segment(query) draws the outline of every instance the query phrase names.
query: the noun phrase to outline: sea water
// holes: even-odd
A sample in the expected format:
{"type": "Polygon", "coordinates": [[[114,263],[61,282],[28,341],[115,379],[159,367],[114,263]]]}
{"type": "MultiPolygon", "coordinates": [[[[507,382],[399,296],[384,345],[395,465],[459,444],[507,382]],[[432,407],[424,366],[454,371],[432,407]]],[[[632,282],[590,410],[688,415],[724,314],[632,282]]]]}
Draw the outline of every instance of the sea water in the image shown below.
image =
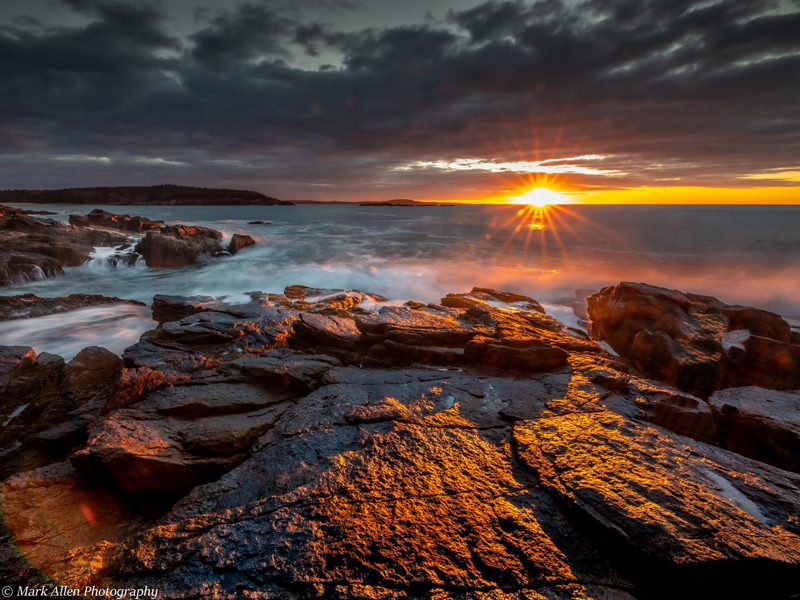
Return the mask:
{"type": "MultiPolygon", "coordinates": [[[[624,281],[641,282],[715,296],[726,302],[759,306],[795,319],[800,313],[800,206],[560,206],[541,210],[522,206],[370,207],[339,205],[216,207],[112,206],[98,208],[177,223],[204,225],[222,231],[227,239],[236,232],[251,235],[258,243],[234,256],[214,258],[194,266],[171,269],[150,269],[140,261],[132,266],[112,266],[106,249],[98,249],[92,260],[80,267],[66,269],[63,276],[27,282],[0,290],[5,295],[30,292],[40,296],[64,296],[73,293],[100,294],[150,302],[155,294],[230,296],[250,291],[281,292],[289,284],[371,291],[394,300],[438,301],[445,293],[469,291],[474,286],[496,288],[526,294],[550,305],[550,313],[570,321],[570,311],[561,307],[580,290],[595,290],[624,281]]],[[[25,323],[21,320],[0,326],[0,344],[24,344],[69,354],[84,341],[118,351],[152,326],[145,311],[129,310],[97,327],[89,327],[99,316],[69,313],[25,323]],[[25,330],[37,336],[25,343],[25,330]]],[[[67,220],[70,213],[85,214],[95,206],[48,206],[58,219],[67,220]]],[[[96,309],[111,315],[112,307],[96,309]]]]}

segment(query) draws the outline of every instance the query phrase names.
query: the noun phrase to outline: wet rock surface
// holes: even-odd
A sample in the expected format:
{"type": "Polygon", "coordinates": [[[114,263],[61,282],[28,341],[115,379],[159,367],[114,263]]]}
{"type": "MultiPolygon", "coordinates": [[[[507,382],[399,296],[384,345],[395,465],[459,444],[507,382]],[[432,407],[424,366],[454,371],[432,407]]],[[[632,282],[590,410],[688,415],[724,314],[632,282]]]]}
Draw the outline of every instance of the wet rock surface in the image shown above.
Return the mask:
{"type": "Polygon", "coordinates": [[[588,519],[599,535],[608,536],[644,568],[653,569],[663,590],[688,596],[715,593],[722,597],[754,593],[770,596],[792,593],[800,568],[797,519],[800,477],[712,447],[695,443],[637,423],[610,412],[594,412],[549,418],[515,426],[514,440],[520,459],[538,475],[541,485],[559,497],[562,502],[588,519]],[[690,581],[697,587],[687,593],[679,587],[690,581]]]}
{"type": "Polygon", "coordinates": [[[135,250],[142,256],[149,267],[177,267],[190,265],[199,262],[205,257],[212,256],[222,251],[221,241],[222,233],[209,228],[180,225],[162,227],[159,231],[149,231],[136,246],[135,250]]]}
{"type": "Polygon", "coordinates": [[[33,294],[23,294],[15,296],[0,296],[0,322],[14,319],[33,318],[49,315],[62,313],[89,307],[123,303],[144,306],[142,302],[98,295],[74,294],[66,297],[46,298],[37,296],[33,294]]]}
{"type": "Polygon", "coordinates": [[[607,288],[588,298],[588,313],[591,320],[591,334],[595,339],[604,340],[618,353],[644,374],[705,398],[718,389],[751,385],[776,389],[797,389],[800,385],[800,349],[788,323],[777,314],[751,307],[728,305],[714,298],[636,283],[624,283],[607,288]]]}
{"type": "MultiPolygon", "coordinates": [[[[800,593],[800,475],[796,475],[797,392],[735,387],[715,393],[709,401],[664,382],[645,379],[582,333],[548,317],[534,299],[478,288],[443,298],[441,304],[408,303],[399,307],[367,292],[290,286],[281,294],[249,293],[223,298],[156,296],[152,311],[159,326],[118,357],[99,348],[87,348],[71,362],[23,347],[0,347],[0,482],[6,531],[0,538],[0,579],[18,584],[42,582],[42,574],[65,586],[152,587],[164,598],[327,598],[642,600],[709,597],[790,599],[800,593]]],[[[725,337],[730,326],[783,344],[780,323],[738,308],[714,331],[725,337]]]]}
{"type": "Polygon", "coordinates": [[[233,234],[226,251],[232,255],[245,248],[254,245],[256,242],[251,236],[242,234],[233,234]]]}
{"type": "Polygon", "coordinates": [[[709,404],[714,412],[721,443],[726,447],[736,452],[779,467],[796,472],[800,472],[800,391],[782,391],[768,390],[756,387],[744,387],[722,390],[715,393],[709,400],[709,404]]]}

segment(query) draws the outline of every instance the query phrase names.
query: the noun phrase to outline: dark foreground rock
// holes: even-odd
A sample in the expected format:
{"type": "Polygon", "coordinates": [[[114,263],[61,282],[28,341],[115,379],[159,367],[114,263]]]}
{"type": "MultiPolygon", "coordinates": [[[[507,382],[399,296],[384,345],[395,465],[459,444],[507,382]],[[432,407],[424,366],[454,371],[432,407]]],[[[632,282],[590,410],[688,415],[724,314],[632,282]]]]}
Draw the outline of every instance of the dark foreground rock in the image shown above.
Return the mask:
{"type": "Polygon", "coordinates": [[[643,284],[623,283],[615,287],[606,288],[588,299],[588,313],[591,320],[591,334],[595,339],[604,340],[618,353],[644,374],[705,398],[718,389],[748,385],[784,390],[800,388],[800,347],[788,323],[777,314],[750,307],[726,304],[712,297],[686,293],[643,284]]]}
{"type": "Polygon", "coordinates": [[[388,306],[380,296],[363,292],[290,286],[281,294],[250,293],[229,298],[158,296],[152,307],[159,326],[119,357],[90,347],[69,363],[24,347],[0,349],[0,451],[5,452],[0,487],[6,531],[0,535],[0,579],[10,585],[37,584],[45,579],[73,587],[156,588],[162,598],[580,600],[648,600],[764,597],[787,600],[800,593],[800,476],[790,471],[793,394],[762,402],[756,390],[742,388],[740,397],[713,396],[711,403],[661,382],[640,378],[583,334],[547,316],[535,300],[488,289],[449,295],[440,304],[388,306]],[[758,451],[742,446],[762,427],[758,451]]]}
{"type": "Polygon", "coordinates": [[[37,296],[33,294],[25,294],[14,296],[0,296],[0,322],[14,319],[33,318],[49,315],[62,313],[95,306],[126,303],[141,306],[145,306],[142,302],[98,295],[74,294],[66,297],[46,298],[37,296]]]}

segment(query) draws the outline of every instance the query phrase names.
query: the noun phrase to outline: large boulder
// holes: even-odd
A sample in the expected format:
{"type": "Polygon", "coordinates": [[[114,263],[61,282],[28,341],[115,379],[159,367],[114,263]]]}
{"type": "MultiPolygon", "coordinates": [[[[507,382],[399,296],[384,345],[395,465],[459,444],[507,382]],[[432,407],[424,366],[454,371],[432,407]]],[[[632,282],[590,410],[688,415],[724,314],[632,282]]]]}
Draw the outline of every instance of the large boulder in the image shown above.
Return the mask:
{"type": "Polygon", "coordinates": [[[720,388],[750,385],[780,389],[797,389],[800,385],[800,346],[794,344],[789,324],[777,314],[749,307],[728,305],[714,298],[636,283],[622,283],[617,286],[605,288],[588,299],[588,312],[591,322],[590,332],[595,339],[603,340],[642,373],[704,398],[720,388]]]}
{"type": "Polygon", "coordinates": [[[222,234],[215,230],[209,228],[183,225],[163,226],[160,231],[148,231],[145,236],[135,247],[135,251],[141,255],[148,267],[176,267],[185,266],[197,263],[207,257],[212,256],[222,250],[221,242],[222,234]]]}

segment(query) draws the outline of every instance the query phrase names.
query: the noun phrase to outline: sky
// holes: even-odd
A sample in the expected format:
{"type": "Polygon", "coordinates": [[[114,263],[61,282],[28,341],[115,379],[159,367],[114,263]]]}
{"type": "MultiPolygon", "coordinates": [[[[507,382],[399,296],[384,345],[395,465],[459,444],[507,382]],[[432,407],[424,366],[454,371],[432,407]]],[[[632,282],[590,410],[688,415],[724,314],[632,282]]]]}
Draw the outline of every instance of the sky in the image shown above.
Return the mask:
{"type": "Polygon", "coordinates": [[[542,0],[536,1],[398,0],[1,0],[0,5],[0,189],[54,189],[83,186],[176,184],[253,189],[281,199],[353,201],[411,198],[420,200],[492,202],[518,198],[534,187],[549,187],[578,202],[800,203],[800,0],[542,0]]]}

